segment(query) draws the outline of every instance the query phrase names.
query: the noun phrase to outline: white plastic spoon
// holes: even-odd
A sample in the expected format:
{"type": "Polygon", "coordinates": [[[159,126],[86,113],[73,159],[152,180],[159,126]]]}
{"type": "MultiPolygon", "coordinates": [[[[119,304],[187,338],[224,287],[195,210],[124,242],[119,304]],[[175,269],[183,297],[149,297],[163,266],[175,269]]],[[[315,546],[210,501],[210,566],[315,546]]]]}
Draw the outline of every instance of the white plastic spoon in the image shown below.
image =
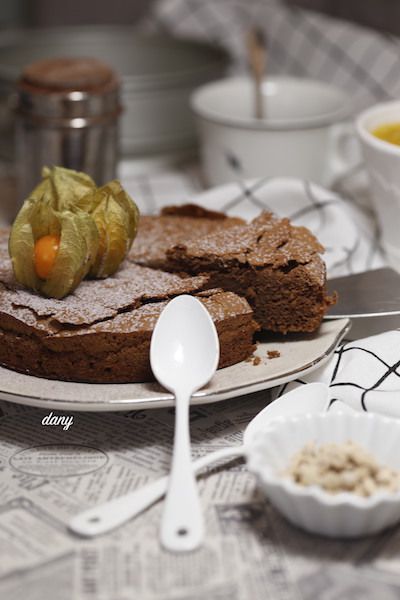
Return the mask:
{"type": "Polygon", "coordinates": [[[182,295],[170,301],[159,317],[152,336],[150,351],[150,361],[153,373],[157,380],[175,396],[175,425],[172,461],[166,500],[161,525],[161,543],[166,549],[179,552],[193,550],[201,544],[204,534],[203,520],[196,479],[193,471],[190,446],[189,415],[190,399],[193,393],[204,386],[212,377],[217,369],[219,358],[219,339],[214,323],[208,311],[198,299],[188,295],[182,295]]]}
{"type": "MultiPolygon", "coordinates": [[[[278,398],[267,406],[252,419],[245,429],[243,436],[243,445],[225,448],[216,451],[202,457],[191,464],[195,474],[218,460],[245,455],[245,449],[254,435],[259,431],[265,431],[273,420],[280,417],[316,412],[325,411],[329,405],[330,393],[327,384],[316,382],[301,386],[278,398]]],[[[106,533],[133,518],[148,508],[165,494],[168,484],[168,477],[163,477],[139,489],[95,507],[89,509],[79,514],[70,521],[69,527],[73,532],[86,537],[92,537],[106,533]]]]}

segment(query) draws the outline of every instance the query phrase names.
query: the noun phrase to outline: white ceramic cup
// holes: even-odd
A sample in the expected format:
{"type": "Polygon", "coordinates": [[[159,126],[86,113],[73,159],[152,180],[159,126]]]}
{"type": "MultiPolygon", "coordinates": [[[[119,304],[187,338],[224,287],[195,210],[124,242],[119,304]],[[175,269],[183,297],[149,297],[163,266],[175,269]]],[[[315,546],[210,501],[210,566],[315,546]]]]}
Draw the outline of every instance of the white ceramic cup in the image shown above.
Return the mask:
{"type": "Polygon", "coordinates": [[[254,92],[253,83],[249,78],[240,77],[221,80],[198,88],[191,97],[191,106],[197,118],[201,141],[203,166],[208,183],[216,185],[237,179],[264,176],[295,176],[325,185],[329,185],[349,168],[346,146],[349,135],[349,124],[345,122],[351,112],[351,103],[346,93],[328,84],[314,80],[286,77],[270,77],[262,83],[262,90],[265,118],[257,119],[254,115],[254,92]]]}
{"type": "Polygon", "coordinates": [[[371,195],[372,206],[376,214],[381,232],[381,243],[392,266],[398,270],[400,261],[400,147],[373,136],[372,131],[380,125],[394,123],[400,123],[400,100],[376,105],[360,114],[356,122],[356,127],[362,147],[363,154],[370,180],[372,196],[371,195]]]}

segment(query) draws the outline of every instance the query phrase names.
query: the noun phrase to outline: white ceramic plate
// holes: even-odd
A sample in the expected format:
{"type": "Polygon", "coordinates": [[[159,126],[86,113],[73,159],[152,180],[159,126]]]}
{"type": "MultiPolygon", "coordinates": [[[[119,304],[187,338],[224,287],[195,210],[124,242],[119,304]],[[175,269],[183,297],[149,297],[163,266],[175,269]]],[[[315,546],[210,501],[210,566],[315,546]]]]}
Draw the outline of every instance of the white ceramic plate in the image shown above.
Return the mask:
{"type": "MultiPolygon", "coordinates": [[[[330,357],[338,344],[346,334],[350,327],[348,319],[324,322],[316,333],[284,336],[275,335],[265,336],[258,346],[256,354],[261,358],[261,364],[255,365],[251,362],[244,362],[219,370],[209,385],[194,395],[192,404],[201,404],[219,401],[256,391],[277,386],[303,376],[324,364],[330,357]],[[279,350],[280,358],[267,359],[268,350],[279,350]]],[[[0,399],[27,405],[51,409],[89,411],[110,411],[155,408],[173,406],[174,402],[172,395],[166,392],[156,383],[116,384],[92,384],[65,382],[35,377],[18,373],[4,368],[0,368],[0,399]]]]}

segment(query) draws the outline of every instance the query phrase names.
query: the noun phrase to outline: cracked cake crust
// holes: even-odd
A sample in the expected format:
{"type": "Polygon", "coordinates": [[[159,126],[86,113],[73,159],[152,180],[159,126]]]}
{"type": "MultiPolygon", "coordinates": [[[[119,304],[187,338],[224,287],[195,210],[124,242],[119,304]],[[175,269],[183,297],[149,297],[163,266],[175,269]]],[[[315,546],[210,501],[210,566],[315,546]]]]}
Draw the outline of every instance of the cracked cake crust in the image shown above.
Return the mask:
{"type": "Polygon", "coordinates": [[[155,216],[145,215],[141,216],[139,229],[133,245],[128,257],[128,260],[144,266],[164,269],[166,265],[166,252],[172,246],[178,243],[184,243],[214,232],[228,229],[236,225],[245,223],[242,218],[234,217],[227,217],[224,213],[207,210],[199,206],[191,204],[180,206],[172,206],[164,207],[159,215],[155,216]]]}

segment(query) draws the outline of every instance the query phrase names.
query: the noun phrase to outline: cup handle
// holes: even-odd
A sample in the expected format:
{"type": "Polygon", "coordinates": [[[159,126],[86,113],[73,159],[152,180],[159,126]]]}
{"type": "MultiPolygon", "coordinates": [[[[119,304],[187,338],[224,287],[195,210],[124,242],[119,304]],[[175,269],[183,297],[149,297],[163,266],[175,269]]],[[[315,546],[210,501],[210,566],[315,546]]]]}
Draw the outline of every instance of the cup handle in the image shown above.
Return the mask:
{"type": "Polygon", "coordinates": [[[361,166],[362,162],[361,150],[353,123],[346,122],[338,124],[332,127],[329,142],[330,150],[329,154],[330,158],[329,162],[327,179],[328,187],[333,188],[337,187],[341,180],[355,171],[361,166]]]}

